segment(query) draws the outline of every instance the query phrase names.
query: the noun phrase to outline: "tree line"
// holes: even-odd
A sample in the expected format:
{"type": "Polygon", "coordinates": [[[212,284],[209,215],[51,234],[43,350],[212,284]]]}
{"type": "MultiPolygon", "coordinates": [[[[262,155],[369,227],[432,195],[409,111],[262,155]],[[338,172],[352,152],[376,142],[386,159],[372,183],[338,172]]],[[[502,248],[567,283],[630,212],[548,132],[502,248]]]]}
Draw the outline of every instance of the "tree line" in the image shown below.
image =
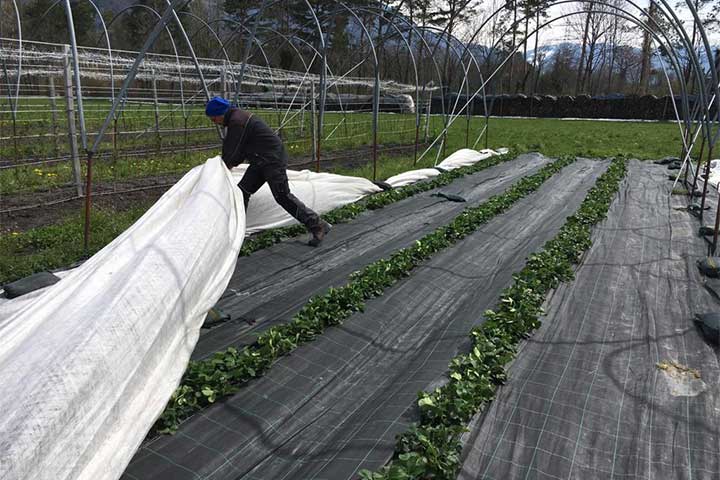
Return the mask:
{"type": "MultiPolygon", "coordinates": [[[[653,35],[668,35],[669,44],[679,50],[681,74],[692,90],[698,88],[689,56],[661,13],[660,6],[652,0],[643,15],[649,27],[648,31],[616,13],[621,9],[633,11],[626,0],[590,0],[553,7],[553,17],[565,16],[558,21],[551,18],[549,0],[394,0],[389,4],[371,0],[347,0],[343,5],[333,0],[309,0],[326,36],[328,66],[337,76],[349,71],[352,76],[373,76],[374,68],[372,51],[365,30],[372,36],[382,79],[414,84],[415,76],[407,44],[415,56],[420,84],[444,84],[451,92],[465,88],[463,71],[467,68],[470,86],[476,88],[481,78],[493,77],[487,84],[487,93],[572,95],[643,94],[667,94],[663,65],[667,66],[672,86],[677,92],[679,79],[671,70],[669,49],[653,41],[653,35]],[[562,33],[564,42],[548,47],[540,43],[543,30],[562,33]],[[465,44],[478,63],[471,63],[465,44]]],[[[200,19],[206,21],[219,36],[232,60],[239,61],[246,55],[246,44],[253,30],[257,39],[249,49],[250,62],[294,70],[305,70],[300,53],[316,74],[321,67],[312,48],[321,45],[314,18],[304,0],[195,0],[180,13],[198,56],[221,58],[219,42],[200,19]]],[[[124,3],[98,2],[114,49],[138,50],[158,18],[153,10],[163,13],[164,0],[141,0],[124,3]]],[[[20,4],[24,39],[67,44],[67,25],[62,6],[51,0],[28,0],[20,4]]],[[[71,1],[79,45],[105,47],[105,39],[97,13],[87,0],[71,1]]],[[[719,31],[720,2],[716,0],[693,0],[702,22],[688,20],[685,26],[696,51],[701,48],[700,24],[709,32],[719,31]]],[[[0,37],[16,36],[14,7],[10,0],[0,0],[0,37]]],[[[173,54],[172,37],[176,38],[179,54],[188,53],[173,24],[154,46],[154,52],[173,54]]],[[[686,4],[680,0],[678,11],[686,4]]]]}

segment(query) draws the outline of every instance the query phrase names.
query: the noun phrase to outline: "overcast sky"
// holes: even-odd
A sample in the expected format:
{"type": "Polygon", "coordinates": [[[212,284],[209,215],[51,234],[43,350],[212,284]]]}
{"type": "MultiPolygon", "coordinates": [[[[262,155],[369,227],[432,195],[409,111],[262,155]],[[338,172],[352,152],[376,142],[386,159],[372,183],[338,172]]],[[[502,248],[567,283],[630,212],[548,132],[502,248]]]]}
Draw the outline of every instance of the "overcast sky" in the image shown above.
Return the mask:
{"type": "MultiPolygon", "coordinates": [[[[540,40],[540,45],[545,45],[559,43],[564,41],[575,42],[579,43],[581,40],[578,34],[567,28],[568,21],[582,22],[580,15],[555,22],[541,31],[540,40]]],[[[548,20],[579,9],[580,2],[576,4],[567,4],[551,7],[548,20]]],[[[686,29],[692,30],[692,16],[690,12],[687,8],[678,8],[674,10],[680,19],[686,22],[686,29]]],[[[482,12],[491,12],[501,4],[499,0],[485,0],[481,5],[482,12]]],[[[720,45],[720,32],[708,32],[709,40],[712,45],[720,45]]],[[[637,33],[628,37],[628,41],[640,44],[641,38],[641,29],[636,29],[637,33]]],[[[635,3],[643,7],[649,6],[649,0],[636,0],[635,3]]],[[[628,3],[625,9],[632,12],[638,13],[638,10],[628,3]]],[[[667,0],[672,6],[678,0],[667,0]]]]}

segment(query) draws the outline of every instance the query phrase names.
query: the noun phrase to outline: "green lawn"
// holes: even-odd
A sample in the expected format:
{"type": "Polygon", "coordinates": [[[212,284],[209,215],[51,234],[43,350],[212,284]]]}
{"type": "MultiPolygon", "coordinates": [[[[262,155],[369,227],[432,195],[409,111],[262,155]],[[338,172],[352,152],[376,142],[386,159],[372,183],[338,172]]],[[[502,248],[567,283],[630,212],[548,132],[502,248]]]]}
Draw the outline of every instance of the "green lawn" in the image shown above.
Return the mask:
{"type": "Polygon", "coordinates": [[[667,122],[656,123],[583,121],[550,119],[505,119],[490,119],[489,145],[495,147],[502,146],[513,147],[519,151],[539,151],[549,156],[557,156],[566,154],[593,157],[607,157],[622,154],[641,159],[656,159],[669,155],[680,155],[682,143],[679,130],[676,124],[667,122]]]}
{"type": "MultiPolygon", "coordinates": [[[[488,143],[490,148],[509,147],[518,152],[539,151],[549,156],[572,155],[595,157],[606,157],[622,154],[641,159],[653,159],[681,153],[678,127],[671,123],[649,123],[570,121],[550,119],[491,119],[488,143]]],[[[0,283],[10,281],[40,270],[61,267],[82,258],[82,218],[78,213],[55,225],[0,235],[0,283]]],[[[180,153],[162,158],[128,160],[125,166],[110,162],[98,162],[98,174],[100,178],[110,179],[157,174],[169,171],[182,172],[205,160],[211,153],[201,153],[185,156],[180,153]]],[[[104,210],[95,211],[92,221],[91,254],[103,247],[134,222],[151,205],[129,205],[120,212],[104,210]]],[[[326,136],[339,125],[334,135],[324,143],[325,151],[350,148],[370,143],[369,114],[353,114],[345,121],[340,114],[329,114],[326,136]]],[[[383,118],[381,142],[399,141],[408,144],[414,139],[414,116],[385,114],[383,118]]],[[[412,156],[392,157],[380,154],[377,178],[382,179],[406,170],[434,165],[436,149],[432,149],[416,166],[412,156]]],[[[459,118],[449,131],[446,149],[447,154],[466,146],[466,123],[464,118],[459,118]]],[[[338,173],[372,178],[372,164],[353,169],[338,169],[338,173]]],[[[484,118],[472,118],[469,142],[471,147],[484,125],[484,118]]],[[[30,187],[50,185],[58,177],[48,176],[53,171],[41,170],[42,175],[34,174],[39,180],[30,187]]],[[[442,130],[442,117],[431,117],[431,138],[442,130]]],[[[298,150],[306,154],[306,147],[297,142],[288,142],[289,150],[297,155],[298,150]]],[[[7,187],[8,183],[3,177],[7,171],[0,171],[0,186],[7,187]]],[[[16,176],[16,182],[26,182],[21,176],[16,176]]],[[[484,147],[484,139],[478,144],[477,149],[484,147]]],[[[23,189],[28,188],[28,183],[23,183],[23,189]]]]}

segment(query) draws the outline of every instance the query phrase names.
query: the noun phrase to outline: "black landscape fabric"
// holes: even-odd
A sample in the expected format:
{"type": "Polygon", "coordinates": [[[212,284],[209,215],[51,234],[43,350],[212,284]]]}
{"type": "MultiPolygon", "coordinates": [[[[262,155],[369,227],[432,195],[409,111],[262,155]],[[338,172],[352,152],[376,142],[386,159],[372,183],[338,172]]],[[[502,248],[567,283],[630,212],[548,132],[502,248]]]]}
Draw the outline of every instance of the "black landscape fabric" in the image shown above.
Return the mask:
{"type": "Polygon", "coordinates": [[[288,322],[311,296],[324,292],[330,287],[345,284],[351,273],[412,243],[438,227],[447,223],[467,206],[475,205],[502,192],[522,177],[534,173],[551,160],[539,155],[521,155],[516,159],[455,180],[451,185],[419,194],[376,211],[365,212],[348,224],[337,224],[320,248],[310,249],[304,244],[310,236],[288,241],[239,259],[235,273],[217,306],[232,317],[232,321],[202,333],[192,359],[200,359],[224,348],[252,343],[255,335],[276,324],[288,322]],[[461,196],[466,199],[467,203],[457,203],[431,196],[440,191],[461,196]]]}
{"type": "Polygon", "coordinates": [[[509,381],[501,388],[488,410],[475,419],[465,441],[460,479],[720,479],[720,449],[718,395],[718,352],[707,343],[693,320],[694,314],[720,311],[720,305],[705,288],[694,261],[706,253],[705,241],[697,235],[699,221],[681,208],[688,204],[685,196],[671,195],[665,167],[633,161],[606,221],[593,234],[594,243],[584,259],[573,282],[561,286],[548,302],[542,327],[523,345],[509,371],[509,381]]]}
{"type": "MultiPolygon", "coordinates": [[[[123,479],[274,479],[316,479],[339,480],[356,478],[360,468],[377,469],[393,456],[395,436],[417,420],[416,393],[441,383],[451,358],[469,345],[468,331],[481,320],[483,311],[495,305],[501,290],[512,282],[511,274],[523,267],[527,255],[539,249],[580,205],[590,187],[609,165],[606,161],[578,160],[544,183],[538,191],[519,201],[516,205],[455,246],[440,253],[380,296],[367,302],[365,313],[357,314],[277,362],[265,376],[243,387],[237,394],[190,418],[175,435],[159,437],[143,445],[129,466],[123,479]]],[[[312,294],[345,280],[350,272],[401,247],[447,221],[467,204],[443,201],[423,195],[363,216],[348,225],[339,225],[323,249],[309,253],[290,242],[239,262],[233,288],[248,294],[227,297],[222,309],[247,314],[266,324],[286,320],[312,294]],[[255,269],[242,269],[248,260],[258,262],[255,269]],[[306,276],[312,276],[311,286],[304,285],[306,276]]],[[[505,189],[518,178],[504,181],[524,164],[518,160],[456,182],[442,190],[465,197],[470,204],[505,189]]],[[[205,347],[205,352],[228,345],[247,334],[228,329],[219,341],[205,347]]],[[[525,167],[525,175],[539,165],[538,157],[524,157],[531,167],[525,167]]]]}

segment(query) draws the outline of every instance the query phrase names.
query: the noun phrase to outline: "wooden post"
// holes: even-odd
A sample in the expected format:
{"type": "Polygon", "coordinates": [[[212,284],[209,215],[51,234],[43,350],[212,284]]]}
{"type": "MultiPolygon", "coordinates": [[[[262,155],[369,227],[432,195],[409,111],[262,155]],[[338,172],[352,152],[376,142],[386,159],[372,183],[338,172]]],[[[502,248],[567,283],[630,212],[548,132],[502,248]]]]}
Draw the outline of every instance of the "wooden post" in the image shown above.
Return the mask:
{"type": "Polygon", "coordinates": [[[64,49],[63,63],[64,85],[69,139],[71,159],[73,167],[74,179],[76,186],[78,196],[83,196],[82,175],[78,152],[77,135],[75,121],[74,103],[72,73],[72,68],[70,58],[70,47],[65,44],[64,49]]]}

